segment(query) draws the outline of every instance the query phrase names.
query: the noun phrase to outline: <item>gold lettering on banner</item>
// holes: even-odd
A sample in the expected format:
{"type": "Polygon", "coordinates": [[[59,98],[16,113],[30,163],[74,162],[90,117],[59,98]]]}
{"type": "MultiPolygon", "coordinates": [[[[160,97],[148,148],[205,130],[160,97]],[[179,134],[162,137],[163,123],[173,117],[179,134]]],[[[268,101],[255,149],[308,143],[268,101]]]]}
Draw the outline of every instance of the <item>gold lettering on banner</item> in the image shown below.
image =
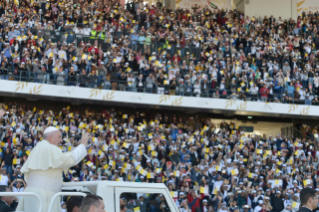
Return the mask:
{"type": "Polygon", "coordinates": [[[302,1],[297,3],[297,7],[300,7],[305,1],[306,0],[302,0],[302,1]]]}
{"type": "Polygon", "coordinates": [[[302,6],[301,8],[302,4],[306,1],[304,0],[303,0],[297,3],[297,13],[298,13],[304,9],[302,6]]]}
{"type": "Polygon", "coordinates": [[[317,6],[309,6],[309,10],[314,10],[315,11],[319,10],[319,7],[317,6]]]}
{"type": "Polygon", "coordinates": [[[227,9],[231,9],[231,0],[180,0],[180,3],[181,7],[192,9],[190,8],[196,5],[194,4],[197,4],[197,6],[201,6],[202,8],[206,6],[209,6],[207,7],[211,8],[211,4],[215,5],[219,8],[227,9]]]}
{"type": "Polygon", "coordinates": [[[298,0],[297,5],[297,11],[298,15],[302,15],[300,14],[305,11],[305,12],[312,11],[310,12],[315,12],[319,10],[319,6],[317,4],[317,0],[298,0]]]}

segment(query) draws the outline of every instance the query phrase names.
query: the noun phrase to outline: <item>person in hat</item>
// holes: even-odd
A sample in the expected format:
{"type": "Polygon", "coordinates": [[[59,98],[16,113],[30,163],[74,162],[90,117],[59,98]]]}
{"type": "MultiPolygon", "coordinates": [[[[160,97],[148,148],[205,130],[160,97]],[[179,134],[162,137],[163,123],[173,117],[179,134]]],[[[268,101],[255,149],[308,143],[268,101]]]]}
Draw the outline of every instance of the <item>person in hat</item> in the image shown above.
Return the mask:
{"type": "Polygon", "coordinates": [[[3,185],[8,186],[11,181],[7,172],[7,170],[4,166],[5,162],[4,164],[4,160],[1,165],[0,171],[1,170],[0,176],[1,182],[0,180],[0,185],[3,185]]]}
{"type": "MultiPolygon", "coordinates": [[[[63,153],[59,147],[62,141],[62,135],[58,128],[52,127],[47,127],[43,134],[43,140],[37,144],[37,145],[31,152],[21,171],[23,173],[28,186],[25,190],[25,192],[32,192],[36,193],[41,197],[43,206],[42,211],[47,212],[50,202],[50,201],[55,194],[61,191],[62,187],[62,171],[66,170],[71,167],[79,163],[87,154],[86,147],[90,138],[90,134],[88,133],[83,134],[80,144],[72,151],[63,153]]],[[[20,211],[31,212],[38,211],[38,201],[33,197],[26,197],[21,197],[17,210],[20,211]]],[[[60,211],[60,204],[58,198],[53,205],[53,211],[60,211]]]]}
{"type": "MultiPolygon", "coordinates": [[[[26,189],[27,185],[26,184],[22,178],[16,178],[11,184],[10,186],[13,192],[22,192],[26,189]],[[23,183],[23,188],[22,186],[23,183]]],[[[21,199],[21,196],[18,196],[17,198],[18,200],[21,199]]]]}
{"type": "Polygon", "coordinates": [[[260,212],[258,211],[262,210],[263,202],[263,200],[260,200],[259,199],[258,204],[254,209],[254,212],[260,212]]]}
{"type": "Polygon", "coordinates": [[[271,207],[272,205],[273,209],[272,211],[277,212],[279,212],[283,210],[284,208],[284,202],[282,198],[281,192],[279,190],[275,191],[275,189],[273,189],[271,195],[271,204],[272,202],[271,207]]]}
{"type": "MultiPolygon", "coordinates": [[[[183,200],[178,208],[180,212],[191,212],[191,211],[187,203],[187,200],[183,200]]],[[[203,201],[204,205],[206,203],[207,206],[207,199],[204,203],[203,201]]]]}
{"type": "Polygon", "coordinates": [[[140,212],[146,212],[147,210],[147,203],[148,203],[150,198],[152,197],[151,195],[145,198],[145,197],[146,196],[142,195],[140,196],[139,196],[137,201],[136,202],[136,206],[140,207],[140,212]]]}

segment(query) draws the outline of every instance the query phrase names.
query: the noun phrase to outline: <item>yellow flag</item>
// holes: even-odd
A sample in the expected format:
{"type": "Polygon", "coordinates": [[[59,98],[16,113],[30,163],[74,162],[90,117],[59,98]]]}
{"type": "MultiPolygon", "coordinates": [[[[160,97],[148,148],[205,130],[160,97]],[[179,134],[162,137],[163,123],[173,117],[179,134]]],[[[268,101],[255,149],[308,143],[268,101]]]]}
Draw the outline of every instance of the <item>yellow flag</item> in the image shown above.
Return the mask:
{"type": "Polygon", "coordinates": [[[200,193],[205,193],[205,187],[200,187],[200,193]]]}
{"type": "Polygon", "coordinates": [[[147,178],[149,179],[153,178],[152,177],[151,173],[147,173],[147,178]]]}
{"type": "Polygon", "coordinates": [[[134,212],[139,212],[140,211],[140,207],[135,207],[134,210],[134,212]]]}

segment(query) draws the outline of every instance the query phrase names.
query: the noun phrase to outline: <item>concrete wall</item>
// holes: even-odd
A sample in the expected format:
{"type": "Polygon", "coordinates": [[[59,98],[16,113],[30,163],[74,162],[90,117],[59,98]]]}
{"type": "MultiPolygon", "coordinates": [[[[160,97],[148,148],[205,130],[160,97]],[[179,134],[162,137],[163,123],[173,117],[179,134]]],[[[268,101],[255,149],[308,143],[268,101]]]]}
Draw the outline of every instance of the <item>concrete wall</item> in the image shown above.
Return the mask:
{"type": "Polygon", "coordinates": [[[245,13],[245,0],[241,0],[239,1],[238,1],[236,5],[237,9],[238,10],[245,13]]]}
{"type": "MultiPolygon", "coordinates": [[[[282,20],[291,18],[296,19],[297,19],[297,0],[248,0],[244,0],[244,12],[246,16],[247,14],[250,18],[254,16],[257,17],[261,16],[262,17],[267,16],[268,17],[272,15],[277,19],[281,16],[282,20]],[[249,1],[249,3],[248,4],[245,2],[249,1]]],[[[242,5],[239,6],[242,7],[242,5]]]]}
{"type": "Polygon", "coordinates": [[[281,128],[285,127],[292,126],[292,123],[290,123],[280,122],[280,119],[278,119],[278,122],[271,122],[257,121],[257,124],[255,119],[255,122],[247,120],[244,122],[237,120],[217,119],[211,119],[211,122],[218,126],[217,127],[217,128],[221,127],[218,125],[224,120],[228,123],[232,122],[236,124],[236,126],[249,126],[254,128],[254,132],[252,133],[246,133],[245,131],[245,136],[247,136],[254,133],[260,135],[266,134],[267,136],[271,135],[275,136],[273,135],[281,134],[281,128]]]}

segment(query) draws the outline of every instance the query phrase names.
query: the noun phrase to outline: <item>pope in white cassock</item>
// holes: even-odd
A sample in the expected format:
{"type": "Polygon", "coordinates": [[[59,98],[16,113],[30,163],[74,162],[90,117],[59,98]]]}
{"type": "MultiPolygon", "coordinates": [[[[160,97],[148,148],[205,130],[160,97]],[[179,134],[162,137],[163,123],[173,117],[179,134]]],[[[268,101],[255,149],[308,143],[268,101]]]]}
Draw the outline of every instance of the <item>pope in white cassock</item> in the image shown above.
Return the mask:
{"type": "MultiPolygon", "coordinates": [[[[87,154],[86,147],[90,138],[90,133],[83,133],[81,140],[81,144],[76,147],[72,152],[67,152],[63,153],[59,146],[62,141],[62,134],[57,128],[51,127],[47,127],[44,132],[42,142],[37,143],[36,147],[32,150],[27,160],[21,170],[25,177],[28,186],[25,190],[25,192],[33,192],[39,195],[42,200],[43,207],[41,211],[47,212],[51,199],[56,193],[61,192],[63,179],[62,178],[62,170],[66,173],[70,167],[79,163],[87,154]]],[[[27,196],[20,199],[17,211],[34,212],[38,212],[38,202],[36,198],[31,196],[27,196]]],[[[61,205],[58,197],[52,209],[52,212],[61,212],[61,205]]]]}

